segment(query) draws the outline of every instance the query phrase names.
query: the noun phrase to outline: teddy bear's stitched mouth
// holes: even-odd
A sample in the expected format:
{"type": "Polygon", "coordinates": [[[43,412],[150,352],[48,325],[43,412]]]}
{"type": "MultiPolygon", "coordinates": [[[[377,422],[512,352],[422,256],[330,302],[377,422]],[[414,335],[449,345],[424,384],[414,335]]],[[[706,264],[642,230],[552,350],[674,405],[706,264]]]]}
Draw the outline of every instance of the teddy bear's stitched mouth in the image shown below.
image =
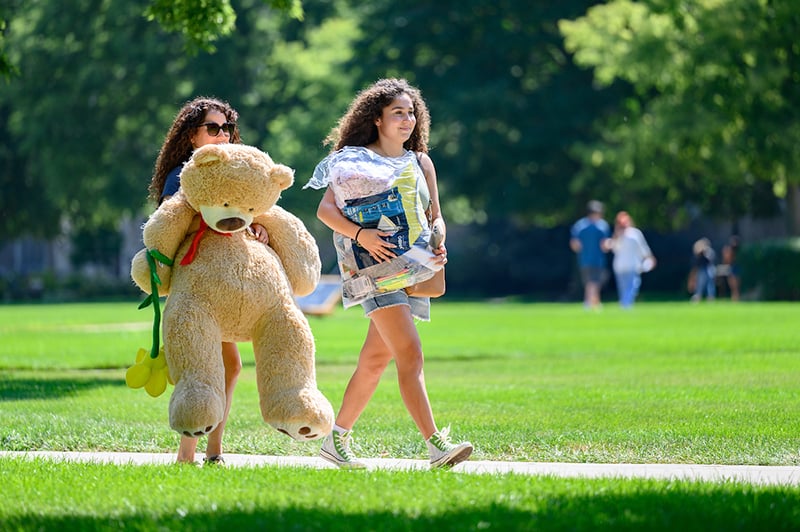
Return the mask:
{"type": "Polygon", "coordinates": [[[230,232],[237,231],[241,229],[247,225],[244,219],[238,218],[226,218],[216,222],[215,229],[221,231],[230,232]]]}

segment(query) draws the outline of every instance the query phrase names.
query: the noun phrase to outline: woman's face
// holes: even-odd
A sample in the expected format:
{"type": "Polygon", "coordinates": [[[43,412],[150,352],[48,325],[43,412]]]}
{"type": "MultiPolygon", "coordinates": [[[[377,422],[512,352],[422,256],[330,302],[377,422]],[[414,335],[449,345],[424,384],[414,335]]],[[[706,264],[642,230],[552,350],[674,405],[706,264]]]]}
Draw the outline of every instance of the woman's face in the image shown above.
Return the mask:
{"type": "Polygon", "coordinates": [[[381,116],[375,121],[380,137],[395,141],[401,144],[408,140],[413,132],[416,125],[416,117],[414,113],[413,103],[409,95],[402,93],[395,98],[389,105],[383,108],[381,116]]]}
{"type": "Polygon", "coordinates": [[[196,149],[208,144],[222,144],[230,142],[232,131],[227,125],[223,131],[222,126],[228,124],[227,118],[222,112],[214,110],[209,110],[206,114],[202,125],[193,130],[190,136],[190,140],[194,149],[196,149]],[[217,132],[216,136],[211,135],[211,132],[217,132]]]}

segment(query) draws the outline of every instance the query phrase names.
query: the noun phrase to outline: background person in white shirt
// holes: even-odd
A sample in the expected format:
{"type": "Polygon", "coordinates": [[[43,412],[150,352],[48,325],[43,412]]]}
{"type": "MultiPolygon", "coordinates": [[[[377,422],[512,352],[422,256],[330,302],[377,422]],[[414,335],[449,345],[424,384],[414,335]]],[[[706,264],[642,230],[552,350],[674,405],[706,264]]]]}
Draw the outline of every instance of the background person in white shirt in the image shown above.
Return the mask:
{"type": "Polygon", "coordinates": [[[634,303],[638,295],[641,284],[641,273],[649,271],[655,267],[656,261],[650,249],[642,232],[634,226],[633,221],[629,214],[623,210],[616,215],[614,232],[612,238],[607,241],[606,246],[614,255],[612,266],[616,281],[620,305],[624,308],[630,308],[634,303]]]}

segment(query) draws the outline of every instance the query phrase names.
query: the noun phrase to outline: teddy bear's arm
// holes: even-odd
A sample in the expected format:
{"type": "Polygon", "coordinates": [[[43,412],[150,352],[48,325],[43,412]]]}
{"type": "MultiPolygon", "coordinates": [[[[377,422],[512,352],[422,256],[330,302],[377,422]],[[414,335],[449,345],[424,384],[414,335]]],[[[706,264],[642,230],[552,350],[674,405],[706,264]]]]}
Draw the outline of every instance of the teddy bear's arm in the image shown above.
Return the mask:
{"type": "Polygon", "coordinates": [[[160,284],[158,288],[160,296],[168,295],[171,282],[172,267],[158,257],[162,256],[174,261],[176,251],[186,235],[191,229],[191,225],[196,213],[185,200],[184,194],[179,190],[177,194],[167,200],[150,216],[143,229],[143,240],[146,247],[134,256],[131,265],[131,276],[136,285],[146,293],[151,294],[153,281],[150,261],[155,258],[156,275],[160,284]]]}
{"type": "Polygon", "coordinates": [[[162,203],[157,210],[153,213],[145,224],[143,230],[143,241],[147,250],[157,250],[170,259],[174,259],[178,248],[185,238],[188,232],[192,221],[197,213],[186,200],[181,189],[177,193],[162,203]]]}
{"type": "Polygon", "coordinates": [[[267,229],[269,237],[269,245],[277,254],[281,260],[296,296],[311,294],[319,282],[321,271],[321,261],[316,241],[299,218],[280,207],[276,205],[267,212],[256,217],[253,223],[259,223],[267,229]]]}

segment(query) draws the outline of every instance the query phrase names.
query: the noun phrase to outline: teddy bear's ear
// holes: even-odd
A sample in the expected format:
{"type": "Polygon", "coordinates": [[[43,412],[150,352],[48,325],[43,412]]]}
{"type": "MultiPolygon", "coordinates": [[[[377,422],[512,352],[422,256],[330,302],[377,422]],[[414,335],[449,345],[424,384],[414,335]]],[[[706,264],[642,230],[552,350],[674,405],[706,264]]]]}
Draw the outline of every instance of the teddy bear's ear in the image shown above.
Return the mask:
{"type": "Polygon", "coordinates": [[[294,178],[294,170],[282,164],[276,164],[270,171],[270,175],[273,182],[280,187],[281,191],[288,188],[293,184],[294,178]]]}
{"type": "Polygon", "coordinates": [[[193,155],[193,158],[196,164],[200,166],[208,165],[219,161],[226,160],[225,152],[220,145],[211,144],[200,147],[193,155]]]}

